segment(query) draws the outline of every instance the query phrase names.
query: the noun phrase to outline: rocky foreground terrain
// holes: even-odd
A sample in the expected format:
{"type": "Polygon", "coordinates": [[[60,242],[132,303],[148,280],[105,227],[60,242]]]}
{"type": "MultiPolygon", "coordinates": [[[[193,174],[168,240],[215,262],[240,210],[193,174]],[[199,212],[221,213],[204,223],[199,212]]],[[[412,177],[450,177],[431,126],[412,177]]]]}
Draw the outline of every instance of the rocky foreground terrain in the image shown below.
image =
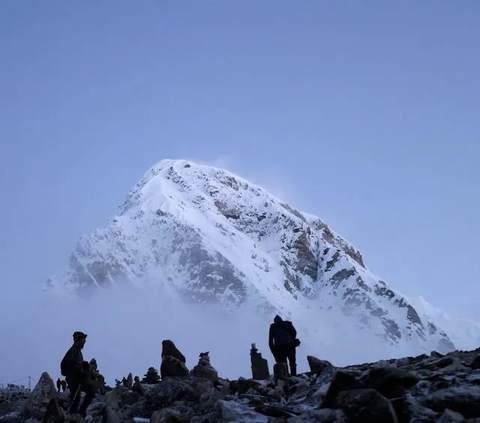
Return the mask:
{"type": "MultiPolygon", "coordinates": [[[[328,362],[307,356],[311,371],[294,377],[282,376],[282,368],[278,365],[276,374],[264,380],[245,379],[231,380],[222,379],[211,365],[208,353],[201,353],[198,365],[189,371],[185,366],[182,354],[175,349],[173,353],[162,352],[161,381],[157,371],[149,370],[156,375],[132,383],[132,379],[99,395],[89,407],[85,421],[110,423],[131,422],[169,423],[264,422],[273,423],[328,422],[389,423],[418,422],[431,423],[480,422],[480,348],[474,351],[456,351],[444,355],[437,353],[338,368],[328,362]]],[[[31,393],[5,393],[0,398],[0,423],[62,421],[61,415],[68,405],[65,394],[56,392],[52,379],[45,372],[31,393]],[[49,418],[44,417],[48,409],[49,418]]],[[[67,416],[67,421],[84,422],[80,415],[67,416]]]]}

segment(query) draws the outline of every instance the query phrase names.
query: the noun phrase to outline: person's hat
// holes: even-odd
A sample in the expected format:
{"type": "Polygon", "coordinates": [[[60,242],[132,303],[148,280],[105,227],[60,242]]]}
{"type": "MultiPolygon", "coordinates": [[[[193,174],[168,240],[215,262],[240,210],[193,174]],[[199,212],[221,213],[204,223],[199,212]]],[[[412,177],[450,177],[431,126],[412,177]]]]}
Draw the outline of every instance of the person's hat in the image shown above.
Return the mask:
{"type": "Polygon", "coordinates": [[[74,341],[81,339],[86,339],[88,335],[80,331],[76,331],[73,333],[73,337],[74,341]]]}

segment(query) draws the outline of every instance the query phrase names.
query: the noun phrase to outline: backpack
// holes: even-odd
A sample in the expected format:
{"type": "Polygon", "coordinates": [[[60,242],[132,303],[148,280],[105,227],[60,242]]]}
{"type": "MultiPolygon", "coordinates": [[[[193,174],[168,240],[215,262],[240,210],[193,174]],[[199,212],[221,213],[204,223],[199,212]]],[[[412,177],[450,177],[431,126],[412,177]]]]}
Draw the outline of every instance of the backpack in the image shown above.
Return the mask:
{"type": "Polygon", "coordinates": [[[61,375],[63,376],[67,376],[68,368],[68,366],[67,355],[65,355],[62,360],[60,364],[61,375]]]}
{"type": "Polygon", "coordinates": [[[296,338],[296,334],[297,334],[295,329],[293,326],[292,322],[288,321],[284,321],[284,327],[286,332],[294,339],[296,338]]]}
{"type": "Polygon", "coordinates": [[[285,329],[290,336],[292,337],[295,347],[298,347],[301,343],[299,339],[297,337],[296,339],[297,332],[293,326],[292,322],[288,321],[285,321],[285,329]]]}

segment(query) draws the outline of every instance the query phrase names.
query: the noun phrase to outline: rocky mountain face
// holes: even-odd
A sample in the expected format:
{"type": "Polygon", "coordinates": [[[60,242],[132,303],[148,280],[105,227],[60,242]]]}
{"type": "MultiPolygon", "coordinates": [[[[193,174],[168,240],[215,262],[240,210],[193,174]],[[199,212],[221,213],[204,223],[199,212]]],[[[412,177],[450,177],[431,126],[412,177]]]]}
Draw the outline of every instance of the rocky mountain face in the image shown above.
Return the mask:
{"type": "Polygon", "coordinates": [[[60,297],[91,294],[98,288],[109,288],[125,284],[140,286],[152,285],[173,298],[207,304],[220,304],[230,312],[241,306],[249,306],[270,316],[275,312],[294,318],[300,332],[314,320],[332,322],[339,334],[353,331],[366,333],[388,346],[409,346],[417,350],[448,352],[455,347],[447,334],[425,312],[420,315],[412,304],[369,270],[361,253],[319,218],[300,211],[256,185],[228,171],[183,160],[165,160],[151,168],[132,190],[107,225],[80,239],[64,271],[48,280],[47,291],[60,297]]]}
{"type": "Polygon", "coordinates": [[[480,419],[480,349],[473,351],[456,351],[443,355],[435,351],[430,354],[339,368],[312,356],[307,357],[311,371],[294,376],[278,373],[260,380],[242,378],[231,380],[220,378],[211,362],[208,353],[201,353],[198,364],[190,371],[184,366],[179,366],[172,361],[182,362],[183,355],[175,348],[180,358],[162,354],[162,379],[155,368],[150,368],[142,381],[137,376],[133,383],[131,375],[115,388],[106,387],[105,393],[99,393],[88,408],[85,419],[75,414],[69,416],[67,394],[57,392],[49,375],[44,372],[32,393],[0,394],[0,422],[9,423],[67,422],[116,423],[132,422],[157,423],[177,422],[204,423],[244,422],[269,423],[309,423],[313,422],[336,423],[478,423],[480,419]]]}

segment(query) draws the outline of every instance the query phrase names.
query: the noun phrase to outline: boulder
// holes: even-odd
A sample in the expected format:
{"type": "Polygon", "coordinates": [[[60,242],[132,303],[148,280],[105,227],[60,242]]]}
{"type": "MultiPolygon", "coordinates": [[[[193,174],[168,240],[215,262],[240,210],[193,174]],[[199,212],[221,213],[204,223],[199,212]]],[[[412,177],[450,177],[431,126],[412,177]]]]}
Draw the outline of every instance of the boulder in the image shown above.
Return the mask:
{"type": "Polygon", "coordinates": [[[343,391],[336,396],[334,408],[342,409],[348,419],[348,423],[398,423],[396,414],[390,402],[378,392],[372,389],[367,388],[365,389],[358,389],[343,391]]]}
{"type": "Polygon", "coordinates": [[[212,382],[206,379],[191,377],[187,377],[183,378],[168,378],[155,386],[155,387],[146,394],[148,406],[153,411],[172,406],[176,401],[186,401],[195,403],[208,397],[213,388],[212,382]]]}
{"type": "Polygon", "coordinates": [[[59,406],[58,401],[54,398],[52,398],[46,408],[46,411],[43,416],[42,423],[62,423],[65,419],[65,414],[63,410],[59,406]]]}
{"type": "Polygon", "coordinates": [[[437,421],[436,423],[461,423],[466,422],[466,420],[463,415],[457,412],[447,409],[443,412],[443,413],[441,417],[437,421]]]}
{"type": "Polygon", "coordinates": [[[446,356],[448,357],[443,357],[431,363],[431,366],[439,368],[444,368],[451,365],[454,362],[452,357],[450,357],[446,356]]]}
{"type": "Polygon", "coordinates": [[[267,417],[261,415],[256,412],[246,405],[233,401],[219,400],[216,405],[214,413],[210,417],[210,421],[215,422],[267,422],[267,417]]]}
{"type": "Polygon", "coordinates": [[[247,379],[240,377],[238,380],[233,383],[230,384],[231,388],[233,392],[237,392],[239,395],[244,394],[251,389],[258,391],[261,385],[258,381],[251,379],[247,379]]]}
{"type": "Polygon", "coordinates": [[[463,414],[464,417],[471,418],[480,417],[480,386],[458,386],[439,390],[428,395],[422,402],[426,406],[437,412],[442,412],[447,409],[463,414]]]}
{"type": "Polygon", "coordinates": [[[472,370],[475,370],[480,369],[480,355],[479,355],[475,357],[470,366],[472,370]]]}
{"type": "Polygon", "coordinates": [[[150,423],[186,423],[190,422],[192,410],[185,407],[180,406],[176,408],[170,407],[164,408],[153,413],[150,419],[150,423]]]}
{"type": "Polygon", "coordinates": [[[399,423],[410,423],[411,419],[411,405],[405,396],[401,396],[401,397],[390,399],[390,402],[394,410],[397,417],[399,423]]]}
{"type": "Polygon", "coordinates": [[[327,368],[331,368],[335,367],[329,362],[324,360],[321,360],[313,356],[309,355],[308,354],[307,359],[310,369],[312,373],[321,373],[327,368]]]}
{"type": "Polygon", "coordinates": [[[93,401],[89,406],[87,410],[87,415],[89,415],[95,418],[96,417],[100,417],[104,415],[106,408],[106,402],[101,400],[96,400],[98,401],[93,401]]]}
{"type": "Polygon", "coordinates": [[[400,397],[404,394],[405,390],[414,386],[419,380],[417,376],[406,370],[391,366],[386,367],[379,367],[369,370],[365,378],[362,379],[364,386],[377,390],[379,392],[388,399],[400,397]]]}
{"type": "Polygon", "coordinates": [[[347,390],[362,388],[363,386],[357,379],[353,374],[343,371],[336,371],[333,376],[333,378],[326,393],[321,405],[321,408],[333,408],[336,398],[340,392],[347,390]]]}
{"type": "Polygon", "coordinates": [[[107,423],[121,423],[121,420],[118,414],[118,412],[111,407],[107,405],[105,409],[103,420],[102,422],[107,423]]]}
{"type": "Polygon", "coordinates": [[[128,388],[127,388],[123,386],[119,386],[109,391],[105,396],[106,407],[107,406],[109,407],[113,410],[117,411],[122,407],[123,403],[123,395],[127,393],[128,393],[128,388]]]}

